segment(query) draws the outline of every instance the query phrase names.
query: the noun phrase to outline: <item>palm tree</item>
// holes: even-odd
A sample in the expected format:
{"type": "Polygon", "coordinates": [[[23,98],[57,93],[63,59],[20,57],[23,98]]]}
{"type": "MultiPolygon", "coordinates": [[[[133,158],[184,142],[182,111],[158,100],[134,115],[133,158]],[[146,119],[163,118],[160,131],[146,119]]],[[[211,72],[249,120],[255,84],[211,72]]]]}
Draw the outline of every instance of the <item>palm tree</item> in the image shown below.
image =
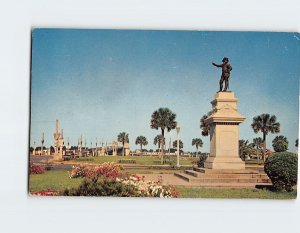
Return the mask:
{"type": "Polygon", "coordinates": [[[208,117],[207,115],[203,115],[201,119],[200,120],[200,129],[202,130],[201,134],[203,135],[201,136],[208,136],[209,132],[209,127],[205,122],[205,121],[208,117]]]}
{"type": "Polygon", "coordinates": [[[299,148],[298,147],[298,139],[296,139],[295,143],[295,147],[299,148]]]}
{"type": "Polygon", "coordinates": [[[162,138],[164,137],[160,134],[161,135],[157,135],[154,139],[154,143],[153,141],[154,145],[158,145],[158,150],[159,150],[161,146],[161,144],[162,140],[165,144],[165,138],[162,138]]]}
{"type": "MultiPolygon", "coordinates": [[[[158,130],[160,127],[162,136],[164,139],[164,135],[166,129],[169,132],[176,127],[177,123],[175,120],[176,118],[176,114],[171,111],[170,109],[166,108],[159,108],[158,110],[154,111],[151,117],[150,128],[158,130]]],[[[163,158],[164,150],[162,150],[161,163],[162,165],[163,163],[163,158]]],[[[162,149],[164,149],[165,142],[163,140],[161,144],[162,149]]]]}
{"type": "Polygon", "coordinates": [[[257,159],[259,159],[259,155],[258,151],[260,150],[261,151],[263,147],[263,139],[260,137],[255,138],[253,140],[253,144],[256,149],[257,157],[257,159]]]}
{"type": "Polygon", "coordinates": [[[253,144],[249,144],[249,141],[247,140],[239,140],[239,153],[242,160],[245,160],[248,155],[250,155],[253,147],[253,144]]]}
{"type": "Polygon", "coordinates": [[[282,135],[278,136],[277,136],[273,139],[272,144],[273,147],[276,152],[283,152],[288,150],[288,141],[286,137],[282,135]]]}
{"type": "MultiPolygon", "coordinates": [[[[177,140],[174,140],[173,143],[173,148],[177,148],[177,140]]],[[[183,143],[180,139],[179,141],[179,148],[182,149],[183,147],[183,143]]]]}
{"type": "Polygon", "coordinates": [[[143,144],[145,147],[148,143],[147,138],[143,136],[138,136],[136,139],[135,144],[138,145],[139,143],[141,150],[142,153],[142,148],[143,144]]]}
{"type": "Polygon", "coordinates": [[[125,143],[129,143],[129,135],[125,132],[121,132],[120,134],[119,132],[118,139],[117,138],[118,142],[121,142],[123,147],[123,156],[125,156],[125,154],[124,147],[125,143]]]}
{"type": "Polygon", "coordinates": [[[192,146],[194,146],[195,144],[197,152],[196,153],[196,158],[198,154],[198,148],[203,146],[203,141],[199,138],[195,138],[193,139],[192,140],[192,146]]]}
{"type": "Polygon", "coordinates": [[[270,116],[270,114],[260,114],[262,115],[255,116],[251,125],[255,133],[258,133],[260,130],[263,134],[263,159],[265,162],[266,143],[266,136],[267,136],[269,132],[274,133],[279,133],[280,131],[280,124],[281,123],[277,122],[277,119],[275,115],[270,116]]]}

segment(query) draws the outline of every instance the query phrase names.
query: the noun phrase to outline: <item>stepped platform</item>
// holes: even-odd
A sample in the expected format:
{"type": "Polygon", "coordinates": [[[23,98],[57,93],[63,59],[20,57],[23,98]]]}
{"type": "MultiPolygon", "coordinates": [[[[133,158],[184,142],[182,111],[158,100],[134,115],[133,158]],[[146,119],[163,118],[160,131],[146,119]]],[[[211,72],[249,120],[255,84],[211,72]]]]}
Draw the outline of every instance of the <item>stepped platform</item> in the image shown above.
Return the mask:
{"type": "Polygon", "coordinates": [[[243,169],[245,170],[235,169],[211,169],[199,168],[195,167],[191,170],[186,170],[182,173],[178,172],[173,174],[176,176],[188,182],[193,186],[206,187],[253,187],[265,185],[270,185],[272,184],[270,180],[266,174],[255,170],[249,170],[243,169]]]}

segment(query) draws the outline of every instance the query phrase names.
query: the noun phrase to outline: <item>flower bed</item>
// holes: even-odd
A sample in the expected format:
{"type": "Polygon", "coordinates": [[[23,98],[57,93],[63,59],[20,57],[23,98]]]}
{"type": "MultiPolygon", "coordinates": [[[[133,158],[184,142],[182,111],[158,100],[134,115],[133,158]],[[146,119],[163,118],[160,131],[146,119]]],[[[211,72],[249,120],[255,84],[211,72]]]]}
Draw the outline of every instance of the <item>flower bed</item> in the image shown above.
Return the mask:
{"type": "Polygon", "coordinates": [[[69,173],[71,178],[85,177],[96,181],[99,177],[103,176],[107,178],[115,180],[118,177],[124,176],[121,172],[122,168],[120,165],[116,165],[115,163],[103,163],[103,164],[95,166],[87,165],[83,165],[73,166],[72,171],[69,173]]]}
{"type": "Polygon", "coordinates": [[[151,197],[170,198],[177,198],[179,194],[175,189],[170,186],[164,185],[162,185],[162,180],[161,176],[157,181],[145,181],[143,176],[132,175],[126,178],[120,178],[122,179],[117,178],[117,181],[121,182],[122,184],[127,185],[134,186],[139,194],[140,194],[147,197],[151,197]]]}
{"type": "Polygon", "coordinates": [[[54,191],[49,189],[46,191],[32,192],[31,195],[36,196],[56,196],[60,193],[58,191],[54,191]]]}
{"type": "Polygon", "coordinates": [[[38,165],[31,163],[30,162],[29,173],[30,175],[35,174],[42,174],[46,171],[45,170],[44,166],[38,165]]]}
{"type": "Polygon", "coordinates": [[[102,179],[106,179],[116,181],[111,184],[119,187],[112,193],[111,188],[107,187],[112,195],[117,196],[126,196],[124,190],[129,189],[128,197],[129,196],[153,197],[168,198],[178,197],[178,193],[175,189],[170,186],[162,184],[162,180],[161,176],[157,181],[145,181],[144,177],[135,175],[129,175],[121,173],[122,167],[113,163],[106,163],[96,166],[84,165],[74,166],[70,174],[70,178],[84,177],[91,181],[95,184],[84,182],[85,187],[91,188],[89,193],[85,190],[81,191],[83,187],[79,187],[79,189],[67,190],[63,191],[67,195],[106,195],[105,190],[100,189],[105,187],[99,187],[99,184],[104,184],[102,179]]]}

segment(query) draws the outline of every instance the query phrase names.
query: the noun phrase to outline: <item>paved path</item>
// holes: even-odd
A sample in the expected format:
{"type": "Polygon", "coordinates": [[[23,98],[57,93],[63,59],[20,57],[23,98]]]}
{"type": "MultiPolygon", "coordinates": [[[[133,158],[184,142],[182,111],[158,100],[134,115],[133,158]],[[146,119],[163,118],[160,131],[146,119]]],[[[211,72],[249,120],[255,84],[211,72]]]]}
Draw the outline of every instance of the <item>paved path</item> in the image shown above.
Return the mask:
{"type": "Polygon", "coordinates": [[[173,175],[175,174],[139,174],[137,175],[144,176],[146,181],[156,181],[160,178],[158,177],[162,177],[163,184],[168,185],[175,185],[182,186],[180,185],[188,186],[192,186],[192,184],[186,181],[175,176],[173,175]]]}

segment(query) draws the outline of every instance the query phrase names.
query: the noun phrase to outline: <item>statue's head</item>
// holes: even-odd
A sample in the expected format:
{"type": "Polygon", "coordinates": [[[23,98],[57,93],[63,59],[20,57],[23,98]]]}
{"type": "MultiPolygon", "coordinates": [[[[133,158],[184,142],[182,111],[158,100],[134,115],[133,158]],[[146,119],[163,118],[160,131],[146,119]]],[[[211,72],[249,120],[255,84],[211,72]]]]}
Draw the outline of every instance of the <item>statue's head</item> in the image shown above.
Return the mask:
{"type": "Polygon", "coordinates": [[[229,59],[226,57],[224,57],[222,61],[223,62],[229,62],[229,59]]]}

